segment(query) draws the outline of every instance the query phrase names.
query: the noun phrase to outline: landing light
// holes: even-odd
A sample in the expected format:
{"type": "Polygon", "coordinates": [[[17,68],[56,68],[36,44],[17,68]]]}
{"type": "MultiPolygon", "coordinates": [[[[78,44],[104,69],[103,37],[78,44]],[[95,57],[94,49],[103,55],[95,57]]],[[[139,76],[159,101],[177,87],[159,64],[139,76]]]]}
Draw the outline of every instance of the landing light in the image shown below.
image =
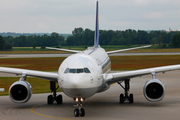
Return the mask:
{"type": "Polygon", "coordinates": [[[83,98],[76,98],[75,101],[78,102],[83,102],[84,101],[83,98]]]}

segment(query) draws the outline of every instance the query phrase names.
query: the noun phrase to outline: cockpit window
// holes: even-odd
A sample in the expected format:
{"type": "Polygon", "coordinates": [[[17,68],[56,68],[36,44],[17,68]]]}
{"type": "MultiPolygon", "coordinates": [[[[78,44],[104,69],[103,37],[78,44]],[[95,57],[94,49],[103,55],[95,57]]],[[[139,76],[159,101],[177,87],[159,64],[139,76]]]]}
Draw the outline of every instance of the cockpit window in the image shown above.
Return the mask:
{"type": "Polygon", "coordinates": [[[71,69],[70,68],[69,73],[76,73],[76,69],[71,69]]]}
{"type": "Polygon", "coordinates": [[[77,69],[77,73],[83,73],[84,71],[84,69],[77,69]]]}
{"type": "Polygon", "coordinates": [[[83,72],[87,73],[90,73],[90,70],[87,68],[73,69],[65,68],[67,69],[63,72],[66,73],[85,73],[83,72]]]}
{"type": "Polygon", "coordinates": [[[90,73],[90,70],[88,68],[84,68],[85,73],[90,73]]]}
{"type": "Polygon", "coordinates": [[[69,68],[67,68],[64,73],[68,73],[69,72],[69,68]]]}

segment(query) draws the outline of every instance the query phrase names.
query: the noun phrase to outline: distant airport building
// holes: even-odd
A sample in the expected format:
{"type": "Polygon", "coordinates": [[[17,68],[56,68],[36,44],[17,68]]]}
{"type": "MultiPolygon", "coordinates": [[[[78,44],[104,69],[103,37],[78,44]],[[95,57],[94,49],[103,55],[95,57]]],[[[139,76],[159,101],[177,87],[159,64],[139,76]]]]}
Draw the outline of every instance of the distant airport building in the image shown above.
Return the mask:
{"type": "Polygon", "coordinates": [[[180,29],[171,29],[169,26],[169,30],[166,30],[166,32],[176,31],[180,31],[180,29]]]}

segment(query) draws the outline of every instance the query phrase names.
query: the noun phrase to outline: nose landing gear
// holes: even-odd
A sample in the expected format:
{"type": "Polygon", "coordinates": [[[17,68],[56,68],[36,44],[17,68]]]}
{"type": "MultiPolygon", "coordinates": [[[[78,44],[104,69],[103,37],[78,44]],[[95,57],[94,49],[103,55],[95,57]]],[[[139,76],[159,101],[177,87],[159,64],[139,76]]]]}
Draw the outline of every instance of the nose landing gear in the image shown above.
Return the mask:
{"type": "Polygon", "coordinates": [[[76,117],[80,117],[78,116],[84,117],[85,115],[85,111],[82,107],[83,98],[76,98],[75,101],[79,103],[76,105],[75,106],[79,107],[74,110],[74,116],[76,117]]]}
{"type": "Polygon", "coordinates": [[[76,117],[80,117],[78,116],[84,117],[85,115],[85,110],[81,107],[83,106],[79,104],[78,106],[79,107],[74,110],[74,116],[76,117]]]}

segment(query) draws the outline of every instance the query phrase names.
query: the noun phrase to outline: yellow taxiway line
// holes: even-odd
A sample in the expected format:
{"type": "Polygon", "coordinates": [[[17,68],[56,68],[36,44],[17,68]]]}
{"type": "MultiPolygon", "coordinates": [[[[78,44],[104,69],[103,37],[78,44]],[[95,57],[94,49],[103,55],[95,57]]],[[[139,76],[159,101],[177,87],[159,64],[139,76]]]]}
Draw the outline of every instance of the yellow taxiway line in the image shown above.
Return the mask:
{"type": "Polygon", "coordinates": [[[39,105],[35,105],[37,106],[33,106],[30,110],[32,110],[30,111],[40,116],[46,117],[49,118],[59,119],[64,120],[71,120],[69,119],[62,118],[50,116],[38,113],[33,110],[33,108],[37,107],[39,105]]]}

